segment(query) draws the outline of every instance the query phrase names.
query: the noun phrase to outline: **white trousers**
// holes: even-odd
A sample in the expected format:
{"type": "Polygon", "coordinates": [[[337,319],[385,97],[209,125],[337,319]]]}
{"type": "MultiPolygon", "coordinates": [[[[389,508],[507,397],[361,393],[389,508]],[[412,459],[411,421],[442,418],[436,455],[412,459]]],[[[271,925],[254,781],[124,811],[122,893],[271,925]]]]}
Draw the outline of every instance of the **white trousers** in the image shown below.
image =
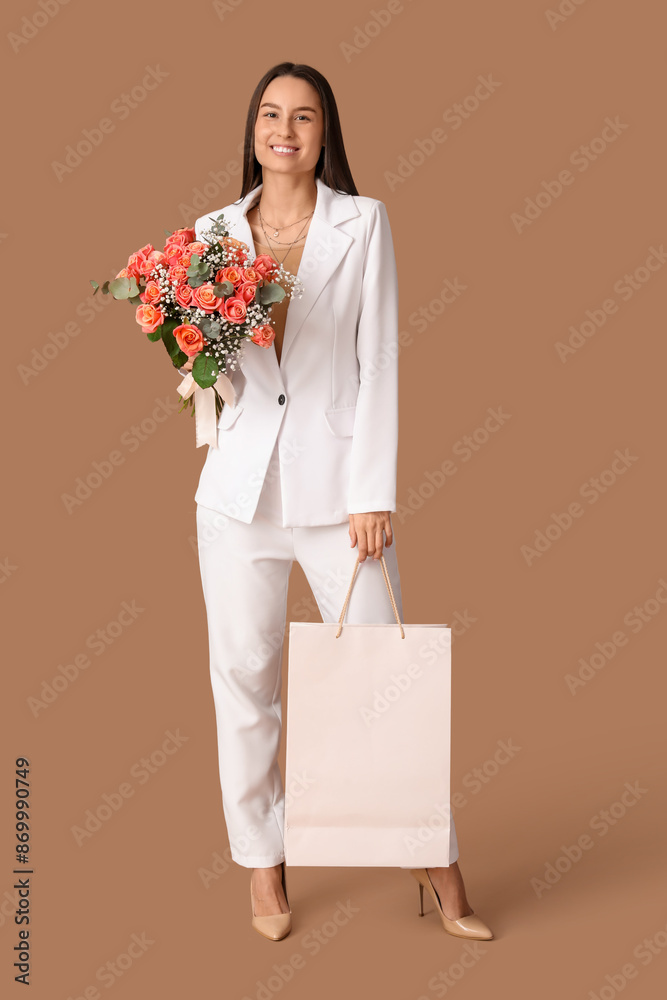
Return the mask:
{"type": "MultiPolygon", "coordinates": [[[[216,715],[219,772],[223,807],[233,860],[245,867],[271,867],[283,861],[284,805],[285,795],[278,759],[281,736],[281,662],[286,623],[288,579],[293,562],[298,561],[308,581],[324,622],[338,621],[359,549],[350,545],[349,522],[320,526],[282,527],[279,472],[273,462],[252,521],[249,525],[198,504],[196,517],[200,569],[208,622],[211,681],[216,715]]],[[[348,623],[391,623],[395,620],[380,565],[370,556],[359,567],[345,618],[348,623]]],[[[392,545],[383,551],[401,620],[403,616],[395,537],[392,545]]],[[[452,864],[458,859],[457,836],[451,817],[449,857],[442,858],[441,866],[452,864]]]]}

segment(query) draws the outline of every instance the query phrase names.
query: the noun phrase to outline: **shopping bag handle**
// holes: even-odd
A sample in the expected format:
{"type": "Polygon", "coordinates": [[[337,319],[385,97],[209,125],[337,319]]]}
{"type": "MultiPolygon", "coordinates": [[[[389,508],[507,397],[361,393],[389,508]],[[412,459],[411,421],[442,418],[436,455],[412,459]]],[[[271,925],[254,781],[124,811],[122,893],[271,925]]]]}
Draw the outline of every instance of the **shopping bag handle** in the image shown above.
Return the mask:
{"type": "MultiPolygon", "coordinates": [[[[384,579],[389,595],[396,620],[399,627],[401,638],[405,638],[404,630],[401,622],[391,584],[384,556],[382,555],[380,561],[384,579]]],[[[338,622],[338,629],[335,637],[338,638],[341,634],[343,622],[356,576],[360,561],[358,556],[354,568],[351,581],[346,595],[341,613],[338,622]]]]}

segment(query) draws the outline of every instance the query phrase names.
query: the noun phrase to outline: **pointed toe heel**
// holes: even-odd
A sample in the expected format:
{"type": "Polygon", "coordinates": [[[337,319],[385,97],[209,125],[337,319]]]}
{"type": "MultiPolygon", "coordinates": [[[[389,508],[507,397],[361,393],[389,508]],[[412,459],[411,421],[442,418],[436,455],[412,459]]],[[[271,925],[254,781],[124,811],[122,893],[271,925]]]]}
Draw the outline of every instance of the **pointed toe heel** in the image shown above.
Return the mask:
{"type": "MultiPolygon", "coordinates": [[[[251,884],[250,888],[252,917],[251,926],[267,939],[275,941],[281,940],[289,934],[292,928],[292,912],[290,907],[288,913],[283,913],[258,916],[254,914],[254,901],[251,884]]],[[[285,869],[285,864],[283,860],[281,870],[281,881],[288,907],[289,903],[286,886],[285,869]]]]}
{"type": "Polygon", "coordinates": [[[256,930],[264,937],[270,940],[277,941],[281,940],[289,934],[292,928],[291,913],[284,913],[275,915],[257,916],[253,915],[252,920],[252,927],[256,930]]]}
{"type": "Polygon", "coordinates": [[[419,915],[424,916],[423,901],[424,888],[426,888],[433,900],[446,932],[455,937],[478,940],[491,940],[494,936],[490,928],[474,913],[452,920],[445,915],[438,895],[428,873],[427,869],[410,869],[410,874],[415,878],[419,885],[420,905],[419,915]]]}

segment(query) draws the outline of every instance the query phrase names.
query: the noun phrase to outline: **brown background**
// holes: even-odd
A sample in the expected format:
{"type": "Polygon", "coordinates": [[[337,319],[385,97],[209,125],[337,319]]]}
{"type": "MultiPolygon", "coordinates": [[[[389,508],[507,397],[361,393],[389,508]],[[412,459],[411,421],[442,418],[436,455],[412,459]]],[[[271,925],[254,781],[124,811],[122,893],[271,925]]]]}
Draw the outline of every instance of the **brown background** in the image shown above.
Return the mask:
{"type": "MultiPolygon", "coordinates": [[[[195,549],[195,488],[205,455],[184,412],[159,423],[134,452],[120,440],[150,415],[159,399],[177,402],[177,380],[162,349],[141,335],[126,304],[112,303],[91,321],[88,279],[115,275],[131,250],[238,198],[238,175],[185,216],[194,192],[238,156],[248,99],[263,71],[283,59],[308,62],[326,74],[337,96],[352,173],[360,192],[386,202],[400,273],[401,326],[413,339],[401,352],[400,502],[406,501],[495,407],[512,417],[417,510],[394,519],[408,621],[453,621],[456,612],[476,620],[454,643],[452,790],[466,793],[456,817],[469,900],[498,936],[455,984],[458,999],[482,997],[656,997],[667,966],[664,893],[664,656],[658,656],[667,618],[665,580],[663,269],[638,272],[639,287],[626,303],[613,285],[667,239],[664,205],[664,20],[653,2],[562,3],[564,20],[550,27],[547,2],[404,2],[377,36],[346,59],[342,48],[385,4],[341,2],[318,16],[304,0],[234,3],[219,14],[211,3],[68,3],[33,30],[38,1],[4,4],[4,205],[0,246],[4,275],[4,577],[0,593],[5,624],[0,975],[14,996],[13,810],[14,759],[25,754],[32,763],[32,996],[51,999],[112,994],[116,997],[257,997],[278,966],[301,954],[304,966],[274,995],[432,1000],[440,971],[459,975],[464,942],[445,935],[432,908],[419,920],[417,887],[407,873],[389,869],[290,869],[287,876],[295,917],[292,935],[275,946],[251,930],[247,871],[229,862],[206,889],[199,872],[229,854],[219,792],[205,616],[195,549]],[[134,764],[160,749],[168,729],[188,739],[143,785],[80,847],[71,830],[127,779],[134,764]],[[542,186],[568,167],[575,181],[520,233],[511,219],[542,186]],[[554,347],[610,296],[620,308],[563,364],[554,347]],[[575,500],[585,513],[529,566],[520,550],[575,500]],[[573,695],[564,679],[621,629],[629,641],[573,695]],[[106,116],[115,129],[60,181],[51,166],[106,116]],[[125,460],[70,514],[61,498],[116,449],[125,460]],[[28,701],[86,649],[92,663],[36,716],[28,701]],[[480,74],[501,84],[457,130],[442,122],[444,111],[473,93],[480,74]],[[448,137],[393,191],[386,175],[438,126],[448,137]],[[540,897],[531,884],[586,832],[594,845],[540,897]],[[89,651],[87,637],[116,619],[124,601],[144,609],[101,656],[89,651]],[[580,486],[610,467],[617,448],[636,458],[593,505],[580,496],[580,486]],[[468,288],[419,334],[408,317],[437,298],[447,278],[468,288]],[[110,110],[114,101],[140,83],[149,65],[167,75],[124,120],[110,110]],[[607,116],[628,126],[581,172],[570,153],[600,136],[607,116]],[[463,782],[495,754],[501,739],[521,748],[475,795],[463,782]],[[97,970],[125,951],[133,933],[155,942],[116,979],[97,981],[97,970]],[[348,899],[359,911],[314,955],[306,940],[348,899]],[[627,781],[646,790],[602,836],[590,822],[620,799],[627,781]],[[69,322],[80,328],[32,377],[20,374],[69,322]],[[646,621],[636,633],[623,618],[647,601],[646,621]],[[34,33],[14,52],[11,37],[34,33]],[[656,953],[635,950],[647,938],[656,953]]],[[[299,566],[290,581],[289,617],[318,617],[299,566]]]]}

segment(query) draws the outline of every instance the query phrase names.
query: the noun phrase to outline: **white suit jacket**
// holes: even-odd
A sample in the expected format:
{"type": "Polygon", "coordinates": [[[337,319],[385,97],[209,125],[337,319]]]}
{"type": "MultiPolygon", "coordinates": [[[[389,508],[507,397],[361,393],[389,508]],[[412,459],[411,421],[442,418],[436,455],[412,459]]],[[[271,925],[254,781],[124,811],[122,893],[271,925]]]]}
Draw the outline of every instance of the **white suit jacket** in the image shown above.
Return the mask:
{"type": "MultiPolygon", "coordinates": [[[[341,523],[352,513],[395,509],[398,429],[398,284],[392,237],[385,204],[373,198],[336,193],[317,177],[317,199],[298,272],[303,285],[303,296],[289,301],[280,364],[274,346],[267,348],[245,341],[240,368],[229,374],[237,396],[234,407],[225,404],[218,422],[218,448],[209,447],[195,496],[196,502],[247,523],[252,521],[274,446],[278,442],[284,525],[290,527],[341,523]]],[[[196,239],[222,210],[230,226],[230,235],[244,242],[255,257],[253,237],[246,215],[261,183],[237,203],[198,218],[195,225],[196,239]]]]}

